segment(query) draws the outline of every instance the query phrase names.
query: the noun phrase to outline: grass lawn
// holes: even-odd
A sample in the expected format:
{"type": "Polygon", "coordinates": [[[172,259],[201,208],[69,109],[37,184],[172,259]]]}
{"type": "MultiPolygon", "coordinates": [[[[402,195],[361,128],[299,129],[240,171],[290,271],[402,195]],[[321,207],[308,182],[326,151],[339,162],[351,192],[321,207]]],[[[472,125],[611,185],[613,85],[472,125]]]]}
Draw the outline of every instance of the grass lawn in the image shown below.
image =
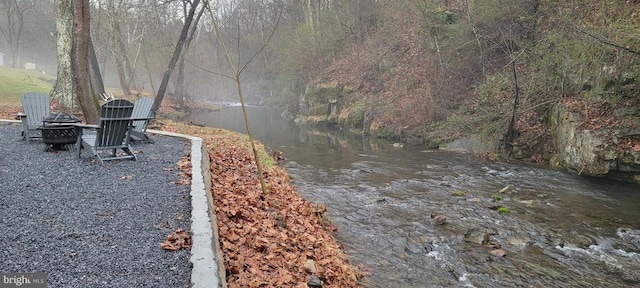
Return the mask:
{"type": "Polygon", "coordinates": [[[55,75],[46,75],[35,70],[28,70],[5,67],[0,67],[0,103],[9,106],[20,105],[20,95],[27,92],[41,92],[48,94],[52,88],[55,79],[55,75]]]}

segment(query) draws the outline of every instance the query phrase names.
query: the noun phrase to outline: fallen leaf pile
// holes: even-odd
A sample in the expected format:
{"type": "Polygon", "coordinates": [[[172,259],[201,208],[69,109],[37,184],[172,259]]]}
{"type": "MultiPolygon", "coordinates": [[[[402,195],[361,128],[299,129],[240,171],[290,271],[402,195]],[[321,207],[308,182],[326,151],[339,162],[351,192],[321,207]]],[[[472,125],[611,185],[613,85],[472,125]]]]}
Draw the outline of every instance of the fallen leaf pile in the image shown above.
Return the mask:
{"type": "Polygon", "coordinates": [[[166,240],[160,244],[161,248],[167,250],[176,251],[181,249],[185,249],[187,250],[191,249],[192,244],[191,241],[191,237],[190,233],[181,229],[177,229],[177,230],[168,235],[166,240]]]}
{"type": "MultiPolygon", "coordinates": [[[[290,182],[290,178],[284,169],[277,166],[267,167],[263,173],[268,190],[267,195],[262,192],[248,139],[245,135],[220,129],[190,126],[177,123],[164,124],[165,127],[171,127],[179,132],[204,138],[211,161],[212,186],[215,212],[218,223],[220,244],[223,255],[228,287],[307,287],[307,282],[316,277],[322,281],[323,287],[358,287],[358,273],[350,264],[342,248],[333,237],[332,232],[335,228],[329,224],[323,215],[327,208],[321,205],[315,205],[299,195],[296,189],[290,182]],[[314,261],[315,269],[311,270],[307,267],[310,259],[314,261]]],[[[264,151],[264,146],[258,145],[260,150],[264,151]]]]}
{"type": "Polygon", "coordinates": [[[15,118],[18,113],[22,111],[21,106],[1,105],[0,106],[0,119],[15,119],[15,118]]]}
{"type": "Polygon", "coordinates": [[[179,171],[180,180],[172,182],[173,183],[179,185],[190,185],[191,183],[191,178],[192,174],[190,155],[184,155],[177,164],[177,168],[180,172],[179,171]]]}
{"type": "MultiPolygon", "coordinates": [[[[588,103],[576,97],[569,97],[564,100],[564,104],[571,111],[575,113],[579,113],[584,119],[582,127],[586,129],[596,130],[603,129],[618,129],[636,131],[640,129],[640,125],[634,117],[621,117],[614,111],[621,111],[637,109],[640,104],[640,100],[636,98],[625,99],[614,104],[604,101],[596,103],[588,103]],[[625,109],[620,107],[627,107],[625,109]]],[[[640,141],[637,134],[630,135],[632,136],[619,135],[617,141],[610,141],[609,145],[614,146],[619,158],[624,158],[627,154],[631,155],[632,153],[640,151],[640,141]]]]}
{"type": "Polygon", "coordinates": [[[626,151],[640,152],[640,140],[636,139],[628,138],[625,139],[622,139],[618,144],[616,148],[616,149],[619,153],[623,153],[626,151]]]}
{"type": "MultiPolygon", "coordinates": [[[[605,101],[592,103],[588,103],[581,99],[575,96],[571,97],[566,97],[563,102],[564,104],[570,111],[581,114],[584,119],[582,125],[585,129],[596,130],[604,128],[610,129],[619,127],[621,125],[620,120],[616,117],[614,112],[615,108],[611,103],[605,101]]],[[[621,105],[625,103],[620,103],[617,105],[621,105]]]]}

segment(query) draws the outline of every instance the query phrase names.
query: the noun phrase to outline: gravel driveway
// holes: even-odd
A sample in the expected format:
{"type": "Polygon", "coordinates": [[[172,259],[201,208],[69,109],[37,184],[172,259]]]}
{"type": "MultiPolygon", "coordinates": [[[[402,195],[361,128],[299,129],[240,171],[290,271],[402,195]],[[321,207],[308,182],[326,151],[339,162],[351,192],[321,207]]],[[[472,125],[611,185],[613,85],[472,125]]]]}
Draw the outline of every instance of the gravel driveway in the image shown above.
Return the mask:
{"type": "Polygon", "coordinates": [[[180,180],[176,164],[182,156],[188,153],[189,141],[161,136],[154,136],[155,144],[134,144],[133,149],[138,152],[138,161],[124,160],[108,161],[103,165],[93,163],[90,151],[83,150],[82,158],[78,160],[76,151],[44,152],[45,144],[37,140],[28,144],[19,138],[21,128],[15,124],[4,125],[0,122],[0,226],[0,273],[48,273],[48,287],[189,287],[191,271],[190,252],[183,250],[174,252],[162,250],[160,245],[170,233],[179,228],[189,230],[191,215],[190,186],[171,183],[180,180]]]}

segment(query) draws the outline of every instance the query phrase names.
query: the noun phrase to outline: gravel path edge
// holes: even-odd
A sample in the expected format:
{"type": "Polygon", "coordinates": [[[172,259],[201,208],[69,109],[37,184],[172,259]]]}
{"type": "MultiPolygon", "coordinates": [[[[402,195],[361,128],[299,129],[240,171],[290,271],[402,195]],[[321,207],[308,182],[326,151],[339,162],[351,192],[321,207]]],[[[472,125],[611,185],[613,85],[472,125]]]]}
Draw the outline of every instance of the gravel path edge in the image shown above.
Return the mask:
{"type": "Polygon", "coordinates": [[[226,288],[225,272],[222,255],[219,244],[218,237],[217,221],[213,209],[213,201],[211,193],[211,187],[210,162],[208,152],[202,138],[188,135],[156,130],[147,130],[147,133],[155,134],[173,137],[178,137],[190,140],[192,145],[191,149],[192,179],[191,183],[192,215],[191,231],[192,235],[192,245],[190,261],[193,265],[191,277],[192,287],[219,287],[226,288]]]}

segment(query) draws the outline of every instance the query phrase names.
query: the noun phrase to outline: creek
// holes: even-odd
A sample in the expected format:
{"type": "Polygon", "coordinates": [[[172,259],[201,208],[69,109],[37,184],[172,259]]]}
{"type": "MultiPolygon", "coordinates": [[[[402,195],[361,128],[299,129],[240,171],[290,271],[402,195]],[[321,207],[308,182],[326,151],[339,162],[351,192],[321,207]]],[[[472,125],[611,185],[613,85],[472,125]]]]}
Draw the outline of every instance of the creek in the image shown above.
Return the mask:
{"type": "MultiPolygon", "coordinates": [[[[570,173],[527,164],[495,163],[469,155],[409,146],[398,148],[386,141],[371,139],[343,131],[323,131],[301,127],[281,117],[278,109],[251,106],[247,109],[254,137],[273,149],[282,151],[285,158],[284,167],[293,178],[300,194],[311,202],[327,204],[327,215],[338,228],[336,235],[354,265],[367,274],[362,281],[366,287],[640,287],[640,189],[638,185],[583,177],[570,173]]],[[[219,111],[191,115],[189,121],[246,133],[240,106],[230,104],[219,111]]]]}

